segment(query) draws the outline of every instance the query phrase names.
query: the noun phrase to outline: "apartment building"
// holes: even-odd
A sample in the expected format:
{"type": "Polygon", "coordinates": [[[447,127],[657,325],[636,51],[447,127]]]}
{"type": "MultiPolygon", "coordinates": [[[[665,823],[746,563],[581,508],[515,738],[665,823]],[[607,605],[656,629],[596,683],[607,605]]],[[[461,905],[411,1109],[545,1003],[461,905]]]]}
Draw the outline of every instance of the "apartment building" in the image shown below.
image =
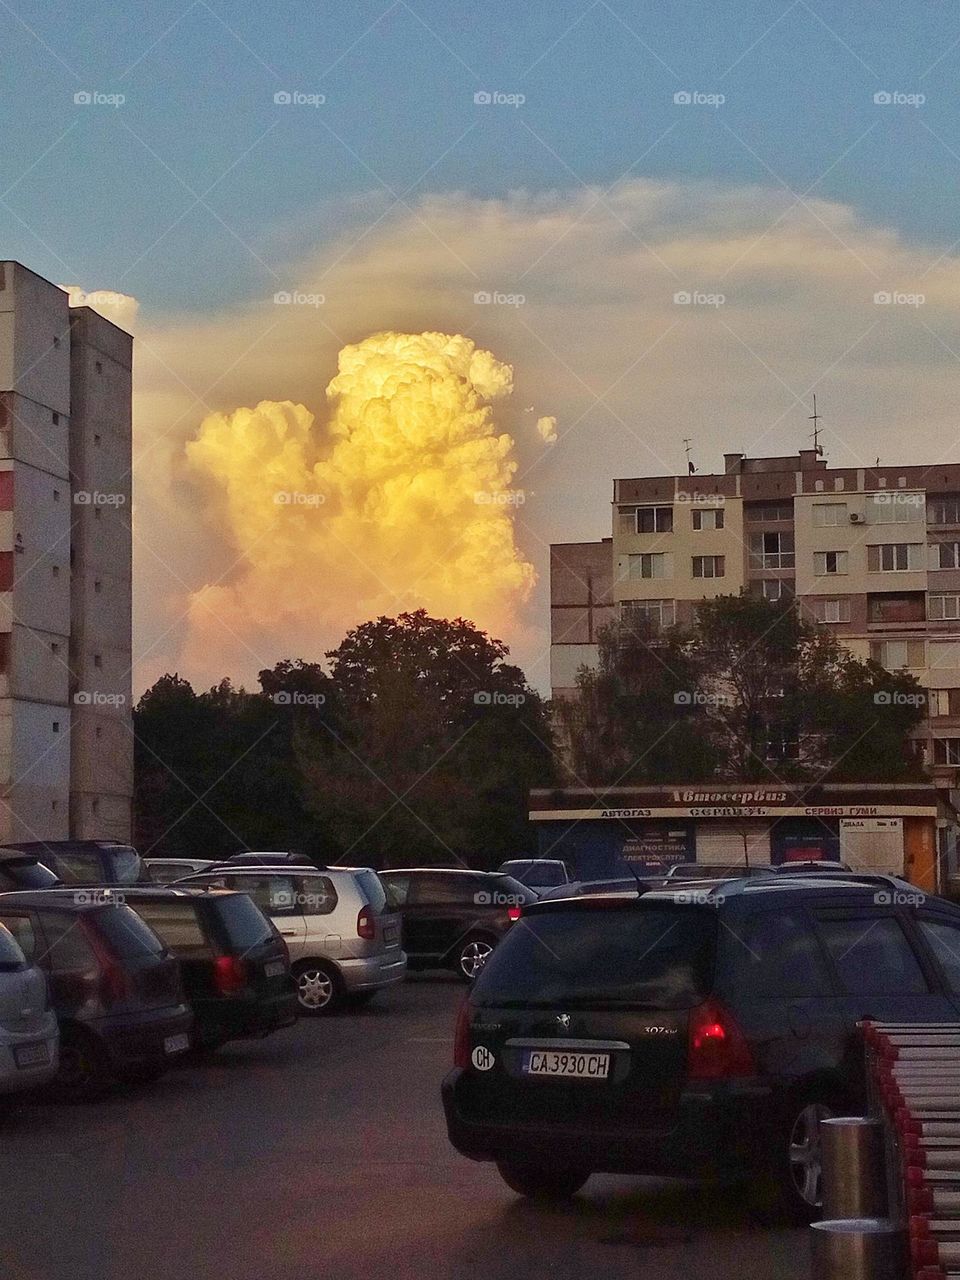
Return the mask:
{"type": "Polygon", "coordinates": [[[16,262],[0,262],[0,840],[81,838],[130,839],[133,773],[131,690],[131,543],[130,520],[132,337],[87,307],[69,308],[67,293],[16,262]]]}
{"type": "Polygon", "coordinates": [[[808,618],[832,630],[853,653],[914,674],[929,694],[929,715],[920,736],[933,775],[955,785],[960,761],[960,464],[833,468],[815,450],[802,450],[792,457],[750,458],[739,452],[725,455],[723,473],[619,479],[614,482],[611,538],[551,547],[551,678],[554,698],[572,697],[578,666],[596,662],[598,629],[606,620],[641,621],[656,628],[691,621],[698,601],[724,594],[755,593],[772,600],[795,596],[808,618]]]}

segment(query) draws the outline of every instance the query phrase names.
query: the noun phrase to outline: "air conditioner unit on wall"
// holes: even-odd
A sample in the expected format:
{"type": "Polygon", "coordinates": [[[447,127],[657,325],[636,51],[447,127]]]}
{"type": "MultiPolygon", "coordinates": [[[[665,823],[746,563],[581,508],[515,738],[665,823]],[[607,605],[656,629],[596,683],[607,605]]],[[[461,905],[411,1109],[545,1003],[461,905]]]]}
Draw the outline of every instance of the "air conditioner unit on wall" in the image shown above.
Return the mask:
{"type": "Polygon", "coordinates": [[[849,514],[849,519],[852,524],[860,524],[865,523],[865,517],[863,513],[857,512],[853,512],[849,514]]]}

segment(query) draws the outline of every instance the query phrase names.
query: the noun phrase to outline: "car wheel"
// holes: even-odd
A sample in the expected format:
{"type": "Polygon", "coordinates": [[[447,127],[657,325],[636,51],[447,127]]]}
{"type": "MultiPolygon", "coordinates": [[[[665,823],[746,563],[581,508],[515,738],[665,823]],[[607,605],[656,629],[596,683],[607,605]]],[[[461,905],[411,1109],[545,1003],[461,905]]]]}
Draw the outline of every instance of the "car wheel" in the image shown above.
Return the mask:
{"type": "Polygon", "coordinates": [[[342,985],[339,975],[333,967],[321,961],[307,961],[297,966],[294,970],[300,1013],[310,1016],[317,1016],[329,1013],[339,1006],[343,998],[342,985]]]}
{"type": "Polygon", "coordinates": [[[116,1081],[106,1051],[95,1037],[77,1029],[66,1029],[61,1031],[59,1054],[59,1067],[56,1075],[47,1087],[50,1096],[59,1101],[72,1102],[93,1101],[103,1096],[116,1081]]]}
{"type": "Polygon", "coordinates": [[[498,1161],[497,1167],[501,1177],[510,1189],[525,1197],[549,1199],[569,1199],[581,1189],[590,1176],[590,1171],[560,1167],[547,1169],[541,1166],[516,1164],[498,1161]]]}
{"type": "Polygon", "coordinates": [[[459,976],[468,982],[472,982],[478,976],[495,945],[492,939],[479,935],[474,935],[465,940],[461,945],[458,952],[456,966],[459,976]]]}
{"type": "Polygon", "coordinates": [[[822,1149],[819,1128],[822,1121],[840,1113],[837,1104],[823,1096],[806,1094],[796,1097],[786,1109],[778,1132],[777,1149],[774,1153],[780,1207],[791,1221],[803,1224],[816,1220],[822,1213],[822,1149]]]}

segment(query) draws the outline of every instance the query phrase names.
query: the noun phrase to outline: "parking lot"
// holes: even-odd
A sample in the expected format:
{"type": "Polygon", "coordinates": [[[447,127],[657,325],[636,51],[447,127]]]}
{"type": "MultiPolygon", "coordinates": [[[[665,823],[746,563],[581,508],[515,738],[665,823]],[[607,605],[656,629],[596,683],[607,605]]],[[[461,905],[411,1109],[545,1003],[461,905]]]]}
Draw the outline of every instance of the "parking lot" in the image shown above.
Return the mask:
{"type": "Polygon", "coordinates": [[[533,1205],[516,1199],[491,1168],[461,1159],[448,1145],[437,1091],[451,1058],[453,1020],[464,988],[453,978],[415,975],[361,1012],[301,1022],[264,1040],[230,1044],[208,1060],[186,1062],[152,1085],[83,1107],[25,1103],[0,1122],[5,1229],[0,1240],[0,1273],[26,1280],[203,1280],[207,1277],[252,1280],[342,1276],[357,1280],[429,1276],[505,1280],[509,1277],[684,1277],[791,1279],[809,1275],[806,1232],[768,1228],[749,1219],[736,1194],[647,1179],[595,1176],[571,1207],[533,1205]]]}

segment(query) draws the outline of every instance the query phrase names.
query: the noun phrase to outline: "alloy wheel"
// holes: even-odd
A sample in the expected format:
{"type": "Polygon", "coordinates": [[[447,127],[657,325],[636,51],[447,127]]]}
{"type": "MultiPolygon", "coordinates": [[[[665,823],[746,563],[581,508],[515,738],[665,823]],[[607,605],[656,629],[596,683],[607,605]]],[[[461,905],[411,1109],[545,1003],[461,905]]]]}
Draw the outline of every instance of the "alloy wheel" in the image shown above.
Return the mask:
{"type": "Polygon", "coordinates": [[[334,996],[334,983],[330,974],[319,968],[308,968],[299,973],[297,979],[298,998],[301,1005],[312,1012],[320,1011],[330,1004],[334,996]]]}
{"type": "Polygon", "coordinates": [[[822,1153],[820,1131],[820,1121],[830,1118],[833,1113],[825,1104],[813,1102],[804,1106],[796,1116],[789,1138],[789,1159],[791,1178],[797,1194],[803,1202],[814,1209],[822,1206],[822,1153]]]}
{"type": "Polygon", "coordinates": [[[481,939],[475,939],[466,943],[461,951],[459,961],[461,971],[467,979],[472,980],[476,978],[493,949],[492,944],[481,939]]]}

